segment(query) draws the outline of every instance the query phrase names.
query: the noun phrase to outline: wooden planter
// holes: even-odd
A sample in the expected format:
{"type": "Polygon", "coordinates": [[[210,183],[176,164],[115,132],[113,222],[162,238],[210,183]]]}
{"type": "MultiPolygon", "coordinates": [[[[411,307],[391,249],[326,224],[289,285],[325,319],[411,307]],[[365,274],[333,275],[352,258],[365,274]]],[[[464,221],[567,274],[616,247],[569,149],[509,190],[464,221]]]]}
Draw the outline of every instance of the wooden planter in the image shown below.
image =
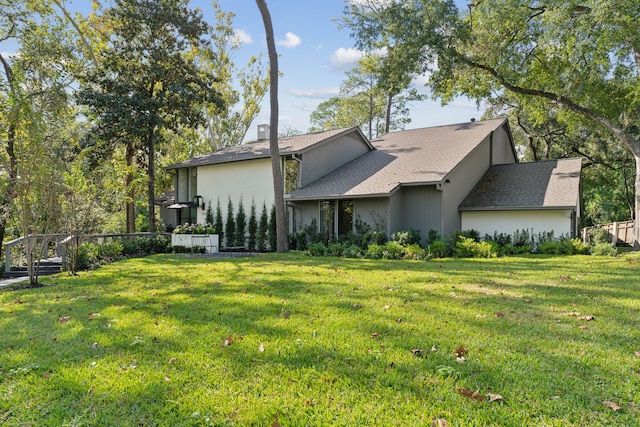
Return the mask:
{"type": "Polygon", "coordinates": [[[205,247],[205,253],[217,253],[219,250],[219,235],[215,234],[172,234],[172,246],[182,246],[191,248],[194,247],[205,247]]]}

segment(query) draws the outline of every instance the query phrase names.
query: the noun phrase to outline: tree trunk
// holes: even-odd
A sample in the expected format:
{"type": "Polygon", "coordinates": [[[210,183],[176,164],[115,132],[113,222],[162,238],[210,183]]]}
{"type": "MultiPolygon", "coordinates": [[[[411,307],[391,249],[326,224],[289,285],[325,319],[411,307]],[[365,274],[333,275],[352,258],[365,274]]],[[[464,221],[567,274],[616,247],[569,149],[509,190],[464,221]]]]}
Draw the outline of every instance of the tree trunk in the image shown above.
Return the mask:
{"type": "Polygon", "coordinates": [[[135,191],[133,186],[134,176],[133,168],[135,160],[135,149],[133,141],[129,140],[126,147],[126,161],[127,169],[125,183],[127,193],[126,208],[126,233],[135,233],[135,206],[134,202],[135,198],[135,191]]]}
{"type": "MultiPolygon", "coordinates": [[[[9,160],[8,171],[8,181],[4,192],[3,203],[0,207],[0,243],[4,241],[6,226],[11,214],[11,210],[15,197],[17,174],[17,162],[15,154],[16,123],[18,119],[18,115],[15,109],[11,112],[10,119],[7,130],[7,144],[5,148],[9,160]]],[[[12,69],[8,62],[0,54],[0,61],[2,63],[7,81],[13,93],[14,92],[15,82],[12,69]]]]}
{"type": "Polygon", "coordinates": [[[148,140],[148,157],[149,155],[148,164],[148,232],[152,233],[155,232],[155,206],[154,202],[155,198],[155,126],[150,125],[148,140]]]}
{"type": "Polygon", "coordinates": [[[264,24],[269,55],[270,69],[270,150],[272,169],[276,216],[277,252],[288,252],[288,240],[285,207],[284,202],[284,181],[280,163],[279,149],[278,144],[278,116],[279,112],[278,105],[278,61],[271,18],[267,5],[265,0],[255,0],[261,14],[264,24]]]}
{"type": "Polygon", "coordinates": [[[393,96],[390,92],[388,95],[386,108],[385,125],[385,134],[388,134],[390,130],[391,113],[393,102],[393,96]]]}
{"type": "MultiPolygon", "coordinates": [[[[634,151],[633,155],[635,160],[636,167],[635,186],[635,197],[634,216],[632,219],[634,220],[633,245],[633,250],[636,251],[640,250],[640,227],[639,223],[640,217],[640,154],[634,151]]],[[[635,144],[640,146],[640,141],[635,144]]]]}

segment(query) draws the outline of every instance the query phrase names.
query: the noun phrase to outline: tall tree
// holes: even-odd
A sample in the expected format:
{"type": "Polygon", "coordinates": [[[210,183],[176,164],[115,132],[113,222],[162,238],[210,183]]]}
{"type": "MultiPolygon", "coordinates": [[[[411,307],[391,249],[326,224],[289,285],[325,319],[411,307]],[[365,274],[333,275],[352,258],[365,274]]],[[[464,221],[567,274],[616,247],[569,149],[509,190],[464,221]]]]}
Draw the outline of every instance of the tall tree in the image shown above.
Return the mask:
{"type": "Polygon", "coordinates": [[[233,28],[233,19],[235,15],[231,12],[225,12],[220,9],[218,1],[213,1],[213,7],[215,12],[216,22],[212,38],[212,55],[206,58],[206,68],[219,79],[213,85],[220,95],[225,104],[224,108],[220,110],[209,108],[207,112],[207,135],[205,147],[207,153],[225,147],[239,145],[243,142],[249,128],[260,111],[260,105],[269,88],[269,78],[263,65],[261,56],[251,56],[245,67],[239,67],[234,63],[233,58],[241,47],[242,42],[238,37],[233,28]]]}
{"type": "Polygon", "coordinates": [[[264,24],[269,55],[270,71],[270,127],[273,131],[270,134],[270,151],[274,189],[277,247],[278,252],[288,252],[288,239],[286,221],[286,216],[284,202],[284,179],[281,168],[277,134],[279,109],[278,106],[278,57],[275,45],[275,41],[271,17],[265,0],[255,0],[260,11],[264,24]]]}
{"type": "Polygon", "coordinates": [[[394,40],[393,55],[389,55],[387,63],[392,70],[419,65],[424,72],[431,72],[431,87],[445,102],[460,94],[465,94],[480,100],[489,98],[497,91],[506,91],[546,101],[549,109],[566,109],[590,120],[592,125],[608,132],[634,156],[636,169],[634,210],[634,249],[640,249],[640,107],[640,32],[636,31],[640,18],[640,9],[635,1],[553,0],[541,3],[535,0],[484,0],[469,5],[468,11],[459,11],[452,0],[410,0],[402,2],[387,2],[380,13],[374,14],[369,7],[374,0],[363,2],[351,2],[347,8],[348,24],[355,34],[361,47],[371,49],[384,40],[394,40]]]}
{"type": "MultiPolygon", "coordinates": [[[[204,123],[203,107],[208,104],[223,105],[222,100],[212,86],[215,79],[200,68],[198,58],[192,53],[208,49],[209,41],[206,37],[210,29],[199,11],[189,10],[187,0],[116,0],[114,6],[105,13],[113,32],[108,45],[100,54],[98,59],[99,67],[88,76],[87,82],[78,95],[79,102],[87,106],[97,122],[94,135],[110,143],[124,143],[127,147],[127,167],[133,167],[137,147],[144,156],[147,172],[147,198],[149,218],[149,231],[155,231],[155,178],[156,148],[161,139],[163,129],[175,130],[204,123]]],[[[132,232],[133,221],[130,200],[127,212],[127,231],[132,232]]],[[[134,177],[129,173],[126,184],[130,185],[134,177]]]]}

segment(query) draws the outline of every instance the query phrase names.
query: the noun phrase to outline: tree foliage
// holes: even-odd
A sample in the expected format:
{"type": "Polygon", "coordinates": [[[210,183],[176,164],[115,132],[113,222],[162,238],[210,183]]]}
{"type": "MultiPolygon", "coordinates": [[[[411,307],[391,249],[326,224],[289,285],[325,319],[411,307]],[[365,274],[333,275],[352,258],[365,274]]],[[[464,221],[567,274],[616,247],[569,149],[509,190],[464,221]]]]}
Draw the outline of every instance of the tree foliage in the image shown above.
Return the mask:
{"type": "MultiPolygon", "coordinates": [[[[417,66],[424,72],[430,73],[430,84],[434,92],[446,102],[461,94],[483,100],[507,92],[544,101],[548,110],[557,109],[568,110],[590,121],[591,127],[607,132],[633,155],[636,165],[634,213],[636,220],[640,215],[640,35],[636,25],[640,20],[640,9],[635,2],[587,0],[552,0],[547,2],[512,0],[486,0],[470,4],[468,11],[459,11],[452,0],[413,0],[385,3],[383,7],[374,10],[375,0],[352,2],[347,6],[346,24],[354,31],[361,48],[373,49],[383,42],[391,41],[390,53],[385,61],[389,70],[410,69],[417,66]]],[[[635,245],[638,249],[640,241],[640,227],[635,227],[635,245]]]]}
{"type": "MultiPolygon", "coordinates": [[[[105,17],[110,23],[112,31],[108,46],[100,53],[97,68],[88,74],[87,82],[78,94],[79,102],[87,106],[96,123],[93,135],[109,144],[133,141],[146,162],[148,190],[149,231],[155,231],[155,171],[156,147],[160,141],[162,129],[178,130],[184,127],[193,127],[204,123],[203,106],[210,104],[222,106],[223,102],[213,87],[214,80],[212,76],[201,69],[195,52],[208,49],[209,43],[206,37],[210,29],[199,12],[188,9],[186,1],[162,0],[116,0],[113,7],[105,12],[105,17]]],[[[131,167],[134,150],[130,144],[127,148],[127,165],[131,167]]]]}

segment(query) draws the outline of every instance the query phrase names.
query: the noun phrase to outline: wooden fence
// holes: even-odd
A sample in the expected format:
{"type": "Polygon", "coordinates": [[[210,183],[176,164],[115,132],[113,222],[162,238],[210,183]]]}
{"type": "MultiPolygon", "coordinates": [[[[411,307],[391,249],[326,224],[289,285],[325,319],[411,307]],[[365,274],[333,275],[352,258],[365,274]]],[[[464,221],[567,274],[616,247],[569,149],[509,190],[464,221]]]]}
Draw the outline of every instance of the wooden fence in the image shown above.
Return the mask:
{"type": "Polygon", "coordinates": [[[588,227],[582,229],[582,238],[584,242],[589,242],[591,231],[598,228],[604,228],[609,234],[608,239],[612,244],[612,246],[631,246],[633,243],[633,239],[634,221],[626,221],[624,222],[616,222],[608,224],[604,224],[599,226],[588,227]]]}

